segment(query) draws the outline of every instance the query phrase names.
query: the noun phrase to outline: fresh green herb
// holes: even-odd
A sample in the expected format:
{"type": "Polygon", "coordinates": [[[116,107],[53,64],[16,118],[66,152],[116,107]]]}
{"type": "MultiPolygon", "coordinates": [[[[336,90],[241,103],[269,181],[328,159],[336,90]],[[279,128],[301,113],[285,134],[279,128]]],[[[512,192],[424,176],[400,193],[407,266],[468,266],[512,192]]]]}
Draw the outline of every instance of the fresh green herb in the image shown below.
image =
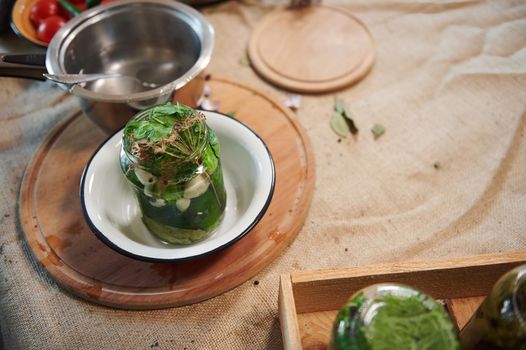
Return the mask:
{"type": "Polygon", "coordinates": [[[209,173],[213,173],[217,167],[219,161],[215,154],[214,150],[210,147],[206,147],[205,151],[203,152],[202,159],[203,164],[207,169],[209,173]]]}
{"type": "Polygon", "coordinates": [[[209,132],[209,142],[211,147],[215,154],[217,158],[220,158],[220,145],[217,136],[214,131],[210,129],[209,132]]]}
{"type": "Polygon", "coordinates": [[[153,142],[157,142],[168,135],[172,129],[172,125],[166,125],[152,118],[148,121],[144,121],[138,126],[134,132],[134,138],[139,139],[147,138],[153,142]]]}
{"type": "Polygon", "coordinates": [[[375,124],[371,129],[371,131],[373,135],[375,140],[381,136],[385,133],[385,128],[383,125],[379,124],[375,124]]]}
{"type": "Polygon", "coordinates": [[[194,113],[193,109],[187,106],[180,104],[175,105],[171,103],[166,104],[157,106],[151,109],[150,112],[152,116],[162,116],[166,117],[170,116],[174,117],[178,119],[183,119],[190,116],[194,113]]]}
{"type": "MultiPolygon", "coordinates": [[[[137,119],[131,120],[127,125],[124,132],[127,136],[131,138],[130,142],[135,142],[132,146],[132,152],[135,148],[139,160],[145,160],[154,156],[152,155],[161,153],[176,160],[191,156],[193,153],[197,152],[199,147],[203,141],[201,135],[205,133],[205,128],[204,124],[198,122],[204,120],[204,115],[198,113],[194,115],[194,110],[188,107],[179,104],[175,105],[169,103],[167,104],[158,106],[149,110],[147,118],[137,119]],[[168,135],[172,135],[171,139],[168,135]]],[[[167,158],[157,157],[160,161],[167,158]]]]}
{"type": "Polygon", "coordinates": [[[227,115],[232,118],[235,118],[236,112],[233,111],[231,112],[226,113],[226,115],[227,115]]]}
{"type": "Polygon", "coordinates": [[[58,0],[58,3],[68,12],[73,16],[81,15],[80,14],[81,12],[77,7],[67,0],[58,0]]]}
{"type": "Polygon", "coordinates": [[[378,308],[377,313],[365,331],[366,336],[372,349],[384,348],[387,344],[394,349],[455,349],[459,347],[450,319],[440,305],[436,303],[432,303],[423,295],[405,298],[388,294],[380,301],[383,306],[378,308]]]}
{"type": "Polygon", "coordinates": [[[419,292],[411,295],[402,295],[386,294],[373,297],[366,297],[364,293],[360,292],[350,300],[346,304],[339,312],[333,325],[332,336],[329,346],[329,350],[373,350],[396,349],[447,350],[459,350],[460,347],[456,333],[449,317],[442,306],[429,297],[419,292]]]}

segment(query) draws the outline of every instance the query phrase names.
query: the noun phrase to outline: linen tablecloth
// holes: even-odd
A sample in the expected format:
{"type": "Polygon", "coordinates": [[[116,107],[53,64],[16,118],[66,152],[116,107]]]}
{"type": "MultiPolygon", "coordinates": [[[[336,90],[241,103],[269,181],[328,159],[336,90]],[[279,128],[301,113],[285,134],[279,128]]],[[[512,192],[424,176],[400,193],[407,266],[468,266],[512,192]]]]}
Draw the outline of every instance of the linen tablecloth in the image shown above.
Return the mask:
{"type": "MultiPolygon", "coordinates": [[[[77,100],[51,84],[11,78],[0,78],[0,324],[6,349],[279,349],[282,343],[277,315],[278,275],[295,270],[360,266],[375,263],[463,256],[484,253],[525,250],[526,245],[526,4],[522,1],[364,1],[323,1],[328,5],[342,6],[350,10],[368,26],[376,42],[377,60],[371,73],[358,84],[335,93],[303,96],[301,106],[296,115],[311,140],[316,160],[316,186],[311,208],[304,226],[291,246],[268,267],[252,279],[231,291],[207,301],[184,307],[152,311],[121,311],[85,302],[61,290],[35,261],[23,239],[17,212],[18,193],[25,167],[43,139],[56,123],[78,107],[77,100]],[[328,125],[336,96],[348,103],[359,131],[358,135],[340,140],[328,125]],[[386,127],[386,133],[375,140],[369,129],[377,122],[386,127]]],[[[281,100],[287,93],[261,79],[250,67],[241,64],[251,32],[259,20],[274,7],[270,2],[232,1],[201,8],[217,32],[217,44],[208,71],[247,83],[281,100]]],[[[14,39],[4,35],[0,40],[0,47],[9,49],[14,39]]]]}

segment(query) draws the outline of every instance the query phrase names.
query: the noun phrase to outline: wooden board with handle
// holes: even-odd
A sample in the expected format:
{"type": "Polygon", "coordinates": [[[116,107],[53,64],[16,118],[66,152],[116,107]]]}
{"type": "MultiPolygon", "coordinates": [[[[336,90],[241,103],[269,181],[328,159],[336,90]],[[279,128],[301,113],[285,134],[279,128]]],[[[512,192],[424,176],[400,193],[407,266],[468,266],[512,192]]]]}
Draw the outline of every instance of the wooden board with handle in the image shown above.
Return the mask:
{"type": "Polygon", "coordinates": [[[322,93],[342,89],[363,78],[372,68],[375,58],[375,49],[372,37],[365,24],[346,9],[328,6],[306,6],[297,9],[287,8],[274,10],[265,16],[257,25],[251,37],[248,49],[249,58],[253,67],[262,77],[279,86],[289,90],[304,93],[322,93]]]}
{"type": "Polygon", "coordinates": [[[26,170],[20,193],[20,218],[25,237],[33,254],[44,268],[62,287],[83,298],[96,303],[125,309],[147,309],[186,305],[216,296],[229,290],[248,280],[275,259],[294,239],[302,226],[308,210],[314,187],[314,160],[309,141],[293,113],[265,94],[234,81],[214,77],[208,83],[213,93],[213,98],[221,101],[221,112],[235,112],[235,116],[256,131],[268,146],[275,162],[276,184],[272,201],[265,215],[252,231],[229,248],[204,258],[178,263],[153,263],[140,261],[121,255],[104,244],[91,232],[81,212],[79,193],[80,176],[88,159],[107,136],[84,116],[78,113],[68,118],[55,128],[39,149],[26,170]]]}

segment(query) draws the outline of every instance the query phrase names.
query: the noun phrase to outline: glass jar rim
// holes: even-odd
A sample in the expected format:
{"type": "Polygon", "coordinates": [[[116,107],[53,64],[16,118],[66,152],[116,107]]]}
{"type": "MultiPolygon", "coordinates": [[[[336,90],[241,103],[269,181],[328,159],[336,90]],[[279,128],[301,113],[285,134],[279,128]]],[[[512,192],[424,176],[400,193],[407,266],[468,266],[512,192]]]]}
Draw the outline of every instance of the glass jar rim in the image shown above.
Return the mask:
{"type": "MultiPolygon", "coordinates": [[[[186,157],[182,162],[191,161],[203,153],[206,147],[209,137],[209,129],[205,121],[206,117],[205,116],[202,120],[198,120],[194,123],[199,123],[203,128],[203,134],[199,140],[200,142],[193,152],[186,157]]],[[[143,165],[140,159],[130,152],[130,150],[126,147],[123,141],[122,147],[125,154],[131,162],[133,164],[144,170],[148,170],[148,167],[143,165]]],[[[156,106],[143,110],[139,112],[135,115],[129,120],[143,120],[149,116],[151,110],[156,106]]],[[[196,110],[193,115],[196,113],[202,113],[196,110]]],[[[127,139],[125,135],[123,135],[123,139],[127,139]]],[[[195,174],[198,175],[199,171],[195,174]]],[[[124,129],[126,129],[126,125],[124,129]]]]}

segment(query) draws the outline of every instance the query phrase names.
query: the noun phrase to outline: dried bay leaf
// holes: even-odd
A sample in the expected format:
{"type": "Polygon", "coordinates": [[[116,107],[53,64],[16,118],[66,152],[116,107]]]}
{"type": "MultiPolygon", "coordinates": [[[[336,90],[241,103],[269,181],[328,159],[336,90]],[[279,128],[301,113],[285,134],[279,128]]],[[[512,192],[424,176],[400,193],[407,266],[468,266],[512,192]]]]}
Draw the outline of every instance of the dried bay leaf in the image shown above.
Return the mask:
{"type": "Polygon", "coordinates": [[[371,129],[371,131],[373,135],[375,140],[381,136],[385,133],[385,128],[383,125],[379,124],[375,124],[371,129]]]}
{"type": "Polygon", "coordinates": [[[338,135],[342,137],[346,137],[349,132],[349,127],[345,117],[342,114],[338,113],[333,113],[330,123],[332,130],[338,135]]]}
{"type": "Polygon", "coordinates": [[[347,107],[344,101],[340,99],[336,98],[334,108],[336,112],[342,115],[346,114],[346,111],[347,107]]]}
{"type": "Polygon", "coordinates": [[[334,108],[335,112],[331,120],[331,126],[334,131],[339,135],[345,137],[349,131],[353,134],[357,134],[359,130],[354,122],[352,115],[348,106],[343,100],[336,98],[334,108]],[[343,132],[345,129],[342,125],[344,121],[346,125],[346,131],[344,135],[343,132]]]}

